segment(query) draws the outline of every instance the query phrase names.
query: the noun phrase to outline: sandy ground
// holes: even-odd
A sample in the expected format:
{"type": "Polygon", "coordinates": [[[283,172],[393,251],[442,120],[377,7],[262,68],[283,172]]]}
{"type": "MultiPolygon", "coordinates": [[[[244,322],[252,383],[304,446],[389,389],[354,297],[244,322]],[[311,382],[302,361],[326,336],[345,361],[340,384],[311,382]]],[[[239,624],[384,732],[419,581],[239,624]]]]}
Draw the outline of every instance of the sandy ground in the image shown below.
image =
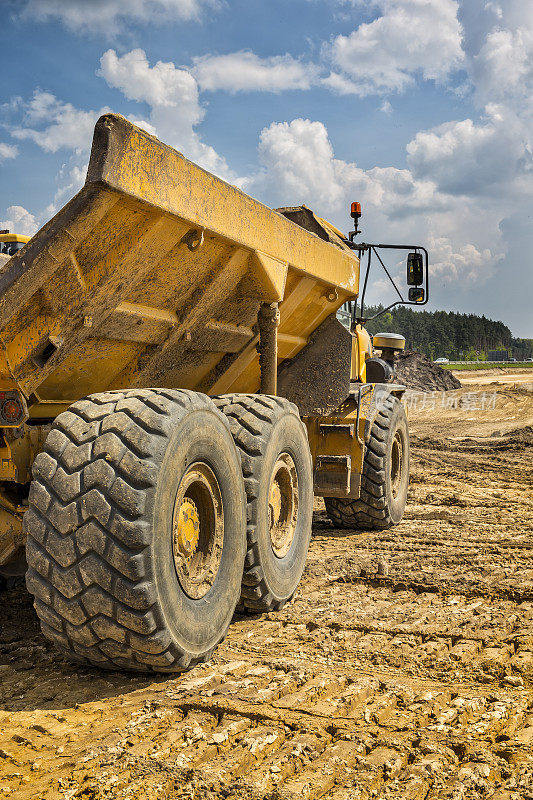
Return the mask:
{"type": "Polygon", "coordinates": [[[147,678],[81,669],[62,660],[42,637],[28,596],[21,587],[1,595],[3,622],[0,634],[0,798],[128,799],[207,798],[366,800],[373,797],[401,800],[524,800],[533,798],[533,615],[532,452],[533,396],[511,373],[479,377],[462,373],[463,390],[408,399],[412,443],[411,488],[405,520],[397,528],[373,535],[332,529],[318,501],[309,560],[302,584],[292,604],[277,614],[236,618],[212,662],[179,677],[147,678]]]}
{"type": "Polygon", "coordinates": [[[486,384],[490,381],[492,386],[504,385],[525,384],[529,383],[533,384],[533,367],[529,368],[525,367],[520,369],[498,369],[465,371],[461,370],[452,371],[455,376],[459,379],[464,386],[479,384],[480,385],[486,384]]]}

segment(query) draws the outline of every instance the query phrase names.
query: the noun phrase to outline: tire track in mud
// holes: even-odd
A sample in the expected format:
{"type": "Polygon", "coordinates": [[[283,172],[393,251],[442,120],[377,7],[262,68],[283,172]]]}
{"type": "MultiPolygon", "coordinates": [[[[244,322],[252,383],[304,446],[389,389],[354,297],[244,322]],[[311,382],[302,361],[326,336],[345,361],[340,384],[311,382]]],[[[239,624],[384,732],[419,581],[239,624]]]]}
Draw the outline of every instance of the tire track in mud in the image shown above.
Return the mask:
{"type": "Polygon", "coordinates": [[[31,645],[15,642],[10,654],[14,681],[9,696],[3,695],[1,773],[5,796],[85,798],[202,797],[269,798],[452,797],[466,788],[468,797],[481,797],[507,786],[522,792],[533,777],[533,710],[529,688],[532,682],[533,604],[466,600],[459,596],[446,596],[335,582],[311,592],[277,615],[237,618],[213,665],[197,668],[184,676],[156,682],[74,669],[45,648],[34,654],[31,645]]]}
{"type": "Polygon", "coordinates": [[[23,587],[1,594],[3,623],[0,633],[0,799],[163,800],[167,798],[257,800],[370,800],[377,797],[392,800],[530,800],[533,796],[533,551],[530,449],[459,454],[445,444],[435,451],[414,446],[413,480],[407,517],[397,530],[363,534],[334,530],[318,509],[306,572],[294,601],[277,614],[237,616],[212,662],[180,676],[153,678],[79,668],[63,660],[43,638],[23,587]],[[442,463],[421,464],[427,453],[442,463]]]}
{"type": "Polygon", "coordinates": [[[526,757],[533,733],[533,716],[527,692],[511,688],[483,693],[466,686],[444,687],[432,680],[400,680],[380,675],[348,675],[329,669],[317,672],[299,664],[282,669],[244,659],[193,671],[198,674],[133,692],[112,721],[102,722],[103,701],[85,703],[81,709],[51,712],[35,724],[31,716],[21,717],[2,760],[13,763],[11,775],[3,774],[13,784],[18,764],[30,762],[33,774],[27,782],[22,772],[12,797],[194,797],[299,798],[408,797],[453,797],[458,788],[474,792],[467,797],[486,796],[500,785],[518,786],[531,777],[531,760],[526,757]],[[64,774],[50,786],[49,773],[60,770],[64,774]],[[83,722],[74,722],[74,711],[83,711],[83,722]],[[511,768],[517,753],[521,758],[518,771],[511,768]],[[66,755],[68,742],[77,742],[66,755]]]}

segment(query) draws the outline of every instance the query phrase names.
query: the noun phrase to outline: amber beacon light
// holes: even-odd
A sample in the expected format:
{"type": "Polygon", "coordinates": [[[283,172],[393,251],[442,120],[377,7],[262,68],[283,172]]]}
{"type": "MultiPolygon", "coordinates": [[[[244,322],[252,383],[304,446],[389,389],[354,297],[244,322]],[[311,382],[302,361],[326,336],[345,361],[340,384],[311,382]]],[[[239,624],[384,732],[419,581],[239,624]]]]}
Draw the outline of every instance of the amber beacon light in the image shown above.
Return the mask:
{"type": "Polygon", "coordinates": [[[355,233],[357,234],[360,232],[358,226],[358,222],[361,216],[361,206],[359,202],[351,202],[351,216],[354,220],[354,225],[355,233]]]}

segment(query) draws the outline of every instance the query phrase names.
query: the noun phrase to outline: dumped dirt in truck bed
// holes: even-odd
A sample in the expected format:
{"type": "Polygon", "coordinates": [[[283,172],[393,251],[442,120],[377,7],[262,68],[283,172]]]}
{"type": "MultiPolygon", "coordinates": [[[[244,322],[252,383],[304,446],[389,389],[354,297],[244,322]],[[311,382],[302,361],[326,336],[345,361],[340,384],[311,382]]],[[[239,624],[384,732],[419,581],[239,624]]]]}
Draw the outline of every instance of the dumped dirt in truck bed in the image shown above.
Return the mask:
{"type": "Polygon", "coordinates": [[[398,528],[376,534],[336,531],[326,518],[321,500],[316,502],[314,531],[306,573],[294,602],[281,612],[258,616],[237,616],[212,662],[179,677],[143,677],[100,672],[66,663],[41,636],[28,596],[21,586],[1,595],[3,623],[0,633],[0,797],[21,800],[161,800],[165,798],[256,800],[369,800],[376,797],[391,800],[530,800],[533,796],[533,556],[532,514],[533,454],[529,439],[533,416],[533,394],[507,386],[483,385],[450,393],[458,402],[449,406],[438,392],[424,405],[411,397],[409,414],[413,437],[412,479],[406,518],[398,528]]]}
{"type": "Polygon", "coordinates": [[[448,390],[461,388],[461,383],[451,372],[434,363],[424,355],[411,349],[399,353],[398,360],[396,364],[396,378],[398,382],[403,384],[409,388],[425,391],[438,390],[448,390]]]}

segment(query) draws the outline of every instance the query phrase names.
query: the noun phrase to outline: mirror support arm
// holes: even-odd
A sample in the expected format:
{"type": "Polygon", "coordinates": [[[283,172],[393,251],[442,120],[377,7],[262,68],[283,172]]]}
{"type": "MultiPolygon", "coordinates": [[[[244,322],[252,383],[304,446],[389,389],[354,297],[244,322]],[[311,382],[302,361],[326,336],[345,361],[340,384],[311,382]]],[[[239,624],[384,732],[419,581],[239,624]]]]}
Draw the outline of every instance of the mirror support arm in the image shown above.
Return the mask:
{"type": "Polygon", "coordinates": [[[419,245],[405,245],[383,244],[359,243],[354,242],[356,231],[349,232],[349,238],[344,241],[351,249],[357,251],[359,260],[364,253],[368,253],[365,275],[361,297],[361,317],[356,317],[356,303],[354,303],[354,311],[352,320],[352,324],[364,324],[369,320],[377,318],[399,304],[406,305],[421,306],[426,305],[429,299],[428,266],[429,259],[427,249],[419,245]],[[424,257],[424,277],[425,299],[421,302],[404,299],[395,282],[379,254],[378,249],[421,251],[424,257]],[[368,280],[371,264],[371,256],[372,252],[375,254],[400,299],[391,304],[382,311],[370,318],[363,317],[364,307],[364,302],[368,280]]]}

